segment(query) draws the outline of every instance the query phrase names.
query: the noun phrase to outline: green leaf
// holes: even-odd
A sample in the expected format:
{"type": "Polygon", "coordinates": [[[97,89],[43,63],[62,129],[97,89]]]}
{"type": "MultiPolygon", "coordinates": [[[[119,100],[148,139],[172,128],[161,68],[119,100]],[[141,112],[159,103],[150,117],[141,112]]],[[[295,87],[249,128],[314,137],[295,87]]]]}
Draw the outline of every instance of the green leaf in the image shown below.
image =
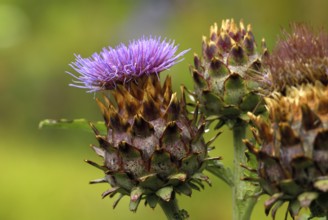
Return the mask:
{"type": "Polygon", "coordinates": [[[177,186],[176,185],[175,190],[176,192],[181,193],[188,196],[191,196],[192,192],[192,191],[191,187],[187,184],[181,184],[177,186]]]}
{"type": "Polygon", "coordinates": [[[245,111],[253,111],[257,105],[258,105],[261,100],[259,96],[255,93],[253,92],[251,92],[247,94],[242,98],[242,103],[240,104],[240,108],[245,111]]]}
{"type": "Polygon", "coordinates": [[[182,171],[186,173],[190,174],[199,167],[198,156],[195,154],[193,154],[187,157],[182,159],[182,163],[180,169],[182,171]]]}
{"type": "Polygon", "coordinates": [[[211,186],[211,182],[208,176],[207,176],[202,173],[196,173],[192,176],[193,180],[197,181],[196,180],[207,182],[206,183],[210,186],[211,186]]]}
{"type": "Polygon", "coordinates": [[[231,48],[228,58],[227,57],[229,66],[240,66],[244,65],[248,62],[248,58],[244,50],[240,45],[236,44],[231,48]]]}
{"type": "Polygon", "coordinates": [[[132,189],[130,196],[130,200],[133,202],[135,202],[140,199],[142,195],[144,192],[143,188],[139,187],[136,187],[132,189]]]}
{"type": "Polygon", "coordinates": [[[230,186],[232,187],[234,185],[233,180],[233,176],[230,169],[224,167],[223,164],[218,161],[214,160],[209,160],[211,161],[207,161],[207,165],[205,169],[209,172],[211,173],[225,182],[230,186]]]}
{"type": "MultiPolygon", "coordinates": [[[[83,131],[93,132],[93,131],[90,126],[90,122],[88,120],[84,119],[75,119],[71,120],[65,119],[57,119],[59,120],[51,119],[44,119],[46,120],[42,120],[39,124],[39,129],[50,128],[70,129],[85,130],[83,131]]],[[[107,133],[107,130],[104,122],[100,121],[96,121],[98,122],[92,122],[92,124],[94,124],[100,132],[101,133],[107,133]]]]}
{"type": "Polygon", "coordinates": [[[170,187],[166,187],[159,189],[156,193],[156,195],[162,199],[163,200],[167,202],[170,201],[172,195],[173,189],[173,187],[169,186],[170,187]]]}
{"type": "MultiPolygon", "coordinates": [[[[314,183],[314,187],[320,190],[320,191],[327,192],[328,190],[328,179],[319,179],[321,180],[318,180],[314,183]]],[[[325,178],[327,178],[326,176],[325,178]]]]}
{"type": "Polygon", "coordinates": [[[192,73],[193,78],[195,83],[199,89],[204,90],[202,89],[206,89],[208,88],[208,84],[204,77],[196,70],[195,69],[192,73]]]}
{"type": "Polygon", "coordinates": [[[139,186],[146,188],[152,189],[154,190],[158,188],[163,186],[165,183],[164,181],[159,178],[156,174],[148,174],[144,176],[138,178],[139,180],[139,186]]]}
{"type": "MultiPolygon", "coordinates": [[[[298,215],[299,211],[301,208],[300,202],[297,200],[293,200],[289,203],[288,208],[288,210],[291,216],[294,217],[298,215]]],[[[306,219],[308,219],[307,217],[306,219]]]]}
{"type": "Polygon", "coordinates": [[[180,184],[181,182],[185,182],[186,178],[187,178],[187,174],[183,173],[179,173],[171,175],[168,177],[169,181],[168,184],[175,186],[176,185],[180,184]]]}
{"type": "Polygon", "coordinates": [[[97,168],[106,172],[108,170],[107,167],[100,165],[94,162],[89,160],[85,160],[85,162],[97,168]]]}
{"type": "Polygon", "coordinates": [[[146,200],[150,207],[154,209],[156,206],[158,202],[159,198],[159,197],[154,194],[150,194],[152,195],[147,195],[146,200]]]}
{"type": "Polygon", "coordinates": [[[200,101],[204,104],[201,107],[201,109],[207,113],[207,115],[220,115],[223,107],[224,107],[224,104],[221,98],[212,92],[208,90],[206,90],[202,92],[202,99],[204,100],[200,101]]]}
{"type": "Polygon", "coordinates": [[[296,184],[294,180],[290,179],[284,179],[286,180],[282,180],[278,185],[282,192],[284,192],[286,194],[294,196],[299,195],[302,191],[303,190],[300,186],[296,184]]]}
{"type": "Polygon", "coordinates": [[[224,84],[224,100],[226,104],[231,105],[239,105],[242,99],[245,94],[246,90],[244,83],[244,79],[238,74],[237,73],[233,73],[227,78],[224,84]]]}
{"type": "Polygon", "coordinates": [[[110,174],[114,177],[117,184],[118,185],[127,190],[127,191],[131,191],[134,186],[134,185],[132,181],[126,173],[121,172],[117,172],[112,174],[110,174]]]}
{"type": "Polygon", "coordinates": [[[312,201],[318,198],[318,196],[319,196],[317,192],[305,192],[303,193],[298,196],[298,200],[300,203],[301,207],[309,207],[312,201]]]}
{"type": "Polygon", "coordinates": [[[119,202],[124,196],[124,194],[119,194],[119,198],[114,201],[113,205],[113,209],[115,209],[119,202]]]}
{"type": "Polygon", "coordinates": [[[129,208],[131,210],[129,211],[136,212],[139,204],[141,200],[141,197],[138,198],[138,199],[134,201],[135,200],[130,200],[129,208]]]}

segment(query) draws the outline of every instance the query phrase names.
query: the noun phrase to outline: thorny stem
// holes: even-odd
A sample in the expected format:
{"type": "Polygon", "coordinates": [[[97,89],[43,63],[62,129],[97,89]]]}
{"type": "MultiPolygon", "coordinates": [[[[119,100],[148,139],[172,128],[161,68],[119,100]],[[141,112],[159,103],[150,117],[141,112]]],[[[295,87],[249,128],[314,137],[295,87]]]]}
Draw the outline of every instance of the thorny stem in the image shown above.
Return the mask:
{"type": "Polygon", "coordinates": [[[241,180],[244,176],[244,169],[239,165],[247,163],[246,159],[245,154],[246,147],[242,141],[246,137],[246,133],[247,123],[242,122],[238,124],[236,124],[233,128],[234,157],[233,178],[234,182],[233,191],[233,220],[250,220],[251,214],[254,207],[256,203],[257,199],[254,195],[255,191],[256,191],[256,187],[252,185],[248,182],[241,180]]]}
{"type": "Polygon", "coordinates": [[[161,199],[159,199],[159,203],[168,220],[184,220],[188,219],[188,213],[184,210],[180,210],[176,199],[175,196],[171,196],[173,197],[167,202],[161,199]]]}

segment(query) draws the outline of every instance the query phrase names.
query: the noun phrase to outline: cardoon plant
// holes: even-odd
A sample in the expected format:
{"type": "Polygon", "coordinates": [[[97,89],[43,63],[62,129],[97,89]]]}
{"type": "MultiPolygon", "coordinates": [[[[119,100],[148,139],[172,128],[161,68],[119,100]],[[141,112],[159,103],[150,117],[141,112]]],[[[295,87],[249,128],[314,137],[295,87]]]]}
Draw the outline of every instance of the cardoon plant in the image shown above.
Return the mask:
{"type": "Polygon", "coordinates": [[[257,139],[261,141],[262,148],[258,149],[255,145],[247,141],[245,141],[251,153],[255,155],[258,161],[258,168],[259,182],[262,187],[264,193],[271,196],[265,203],[265,211],[268,215],[270,211],[273,218],[281,205],[288,202],[288,211],[293,218],[298,217],[300,209],[304,207],[310,208],[313,217],[324,216],[328,216],[328,122],[327,118],[328,110],[328,88],[319,83],[315,85],[306,84],[298,88],[288,88],[285,96],[278,93],[274,94],[272,98],[266,99],[267,105],[270,112],[270,121],[266,121],[262,118],[251,115],[254,125],[260,130],[255,134],[257,139]]]}
{"type": "Polygon", "coordinates": [[[267,215],[271,210],[271,214],[274,219],[277,211],[284,203],[288,203],[288,212],[293,219],[300,219],[300,208],[309,208],[311,212],[311,218],[318,217],[328,217],[328,97],[328,34],[324,31],[316,32],[307,26],[293,23],[291,34],[285,31],[275,47],[271,56],[267,61],[270,71],[271,84],[274,92],[266,99],[266,104],[269,111],[269,120],[249,113],[257,130],[253,131],[260,148],[253,143],[245,141],[250,152],[255,156],[258,163],[257,169],[258,179],[252,179],[260,184],[264,194],[271,195],[265,203],[265,210],[267,215]]]}
{"type": "Polygon", "coordinates": [[[86,162],[104,171],[104,177],[90,182],[93,183],[109,183],[111,188],[103,193],[102,197],[119,195],[113,206],[114,208],[123,196],[130,196],[130,210],[135,211],[142,200],[153,209],[159,203],[168,219],[184,219],[188,217],[187,212],[178,208],[176,193],[190,196],[193,189],[199,190],[204,187],[203,181],[211,185],[208,177],[202,173],[208,162],[219,158],[209,158],[208,153],[208,146],[203,137],[205,126],[205,120],[196,107],[194,116],[190,118],[183,92],[180,99],[172,90],[171,77],[167,76],[162,86],[159,79],[161,71],[168,69],[181,60],[187,49],[176,55],[177,47],[173,42],[151,37],[144,37],[138,40],[133,41],[127,46],[122,44],[115,48],[105,48],[100,54],[94,53],[91,58],[82,58],[79,54],[70,66],[79,73],[78,77],[72,74],[75,79],[73,86],[86,89],[90,92],[101,91],[105,92],[102,100],[96,99],[104,119],[105,132],[101,132],[97,125],[90,123],[99,145],[91,145],[96,153],[103,158],[103,164],[98,164],[92,161],[86,160],[86,162]]]}
{"type": "Polygon", "coordinates": [[[234,151],[233,184],[233,195],[234,219],[246,219],[250,218],[252,208],[255,205],[256,199],[252,194],[257,190],[253,185],[241,180],[244,176],[243,169],[239,164],[246,164],[246,158],[244,155],[245,147],[242,141],[246,136],[246,132],[249,120],[247,112],[252,112],[257,115],[266,113],[262,97],[263,89],[261,86],[267,77],[265,69],[262,63],[268,56],[268,52],[263,39],[262,42],[261,51],[257,50],[255,38],[250,24],[246,28],[241,20],[238,26],[233,19],[222,20],[222,26],[219,29],[216,23],[210,28],[210,37],[203,37],[202,46],[202,56],[194,55],[194,65],[191,69],[196,91],[191,94],[200,102],[200,110],[209,118],[216,122],[216,130],[225,124],[233,131],[234,151]]]}
{"type": "Polygon", "coordinates": [[[293,219],[301,219],[300,208],[309,207],[312,217],[328,217],[328,90],[328,35],[325,31],[315,32],[305,25],[292,25],[292,34],[285,32],[270,56],[263,39],[260,50],[257,46],[250,24],[245,28],[242,21],[238,25],[232,20],[223,20],[220,29],[215,23],[210,29],[210,37],[203,37],[201,56],[194,55],[194,65],[190,68],[194,83],[194,91],[182,86],[180,99],[172,87],[171,77],[167,76],[163,84],[160,83],[160,73],[168,69],[180,61],[187,50],[177,53],[178,47],[171,41],[157,37],[143,37],[126,45],[122,44],[114,48],[106,48],[88,58],[82,58],[79,54],[70,65],[78,74],[68,73],[75,78],[71,86],[85,89],[96,94],[103,93],[102,98],[95,98],[104,120],[100,122],[90,122],[86,120],[43,120],[39,126],[72,127],[85,128],[86,123],[95,134],[98,144],[90,146],[104,161],[100,164],[86,159],[86,162],[103,171],[105,176],[90,183],[107,183],[111,186],[101,197],[117,197],[114,208],[124,195],[130,198],[130,211],[137,211],[139,203],[143,201],[152,208],[159,204],[168,219],[186,219],[190,215],[184,210],[179,208],[176,194],[192,195],[192,191],[204,188],[203,182],[211,183],[203,171],[208,171],[226,182],[233,190],[233,220],[249,220],[259,195],[266,194],[271,197],[265,202],[265,213],[274,219],[278,209],[283,203],[288,203],[288,212],[293,219]],[[210,157],[208,153],[219,132],[208,141],[202,136],[214,121],[214,131],[225,125],[233,131],[234,157],[232,173],[219,162],[220,157],[210,157]],[[254,139],[245,139],[248,128],[253,132],[254,139]],[[184,98],[187,91],[190,100],[184,98]]]}

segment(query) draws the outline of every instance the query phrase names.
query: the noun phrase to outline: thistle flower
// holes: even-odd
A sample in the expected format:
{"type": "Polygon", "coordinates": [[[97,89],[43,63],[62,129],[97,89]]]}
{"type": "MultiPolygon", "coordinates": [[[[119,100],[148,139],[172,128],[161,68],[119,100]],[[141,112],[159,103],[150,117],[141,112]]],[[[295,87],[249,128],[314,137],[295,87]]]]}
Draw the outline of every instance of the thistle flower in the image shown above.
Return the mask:
{"type": "MultiPolygon", "coordinates": [[[[168,68],[177,63],[186,50],[174,56],[177,48],[173,43],[164,41],[160,42],[160,38],[144,38],[140,40],[131,42],[128,47],[121,45],[115,49],[104,50],[101,55],[95,54],[91,58],[83,59],[78,57],[76,62],[72,65],[81,75],[79,79],[83,86],[73,85],[77,87],[87,88],[93,91],[104,89],[109,89],[113,99],[105,95],[103,101],[96,99],[102,113],[107,131],[104,135],[95,126],[91,125],[100,146],[91,146],[103,160],[103,165],[87,160],[86,162],[104,171],[105,178],[93,181],[91,183],[108,183],[113,187],[103,193],[102,197],[119,195],[114,208],[123,196],[130,196],[130,211],[136,211],[141,199],[153,209],[158,203],[163,207],[174,207],[168,203],[175,201],[175,194],[180,193],[190,196],[193,189],[199,190],[204,187],[202,180],[210,184],[208,177],[201,173],[207,165],[207,161],[216,160],[220,158],[208,158],[208,146],[211,142],[205,143],[203,136],[205,125],[205,119],[199,114],[197,106],[192,119],[187,116],[191,113],[187,110],[183,91],[181,100],[172,91],[171,77],[167,77],[162,87],[158,76],[159,72],[168,68]]],[[[185,219],[185,213],[174,209],[168,219],[185,219]]]]}
{"type": "Polygon", "coordinates": [[[195,83],[195,97],[201,104],[201,110],[208,116],[217,116],[220,120],[219,125],[227,124],[233,126],[238,121],[248,120],[247,114],[248,110],[259,114],[265,111],[259,93],[261,86],[257,78],[265,80],[265,71],[262,65],[262,59],[268,55],[264,40],[262,42],[262,53],[257,53],[255,40],[250,24],[246,29],[242,21],[239,26],[232,20],[227,19],[222,21],[221,27],[219,30],[216,23],[211,27],[209,40],[203,36],[202,59],[196,54],[194,58],[194,67],[191,68],[192,75],[195,83]]]}
{"type": "Polygon", "coordinates": [[[79,55],[76,55],[76,61],[71,63],[70,66],[81,75],[77,76],[69,72],[76,80],[71,86],[81,88],[85,88],[92,92],[96,91],[116,88],[116,84],[123,84],[142,76],[148,76],[154,74],[158,74],[174,65],[182,60],[181,57],[189,50],[185,50],[176,55],[178,46],[174,44],[174,41],[164,39],[162,41],[160,37],[143,37],[140,39],[131,41],[128,46],[121,44],[115,48],[108,47],[103,49],[99,54],[95,52],[90,58],[83,58],[79,55]]]}
{"type": "Polygon", "coordinates": [[[294,220],[302,207],[309,207],[312,213],[312,217],[327,216],[328,212],[328,119],[328,88],[318,82],[314,85],[304,85],[299,88],[291,88],[287,90],[287,95],[283,96],[277,92],[272,98],[266,99],[270,115],[270,122],[266,122],[262,117],[251,115],[252,120],[258,130],[254,130],[255,137],[262,146],[259,150],[253,143],[246,141],[245,142],[251,153],[255,155],[258,161],[257,172],[259,177],[259,181],[264,193],[271,196],[265,203],[265,210],[267,215],[271,211],[273,217],[280,206],[287,201],[288,205],[288,211],[294,220]]]}
{"type": "Polygon", "coordinates": [[[104,102],[97,100],[103,115],[107,129],[107,134],[102,134],[92,125],[100,146],[92,146],[95,152],[105,160],[102,166],[90,161],[87,162],[103,170],[105,174],[104,178],[92,182],[107,182],[113,187],[104,193],[102,197],[119,194],[118,200],[114,204],[114,208],[121,197],[126,195],[130,197],[130,210],[135,212],[142,199],[153,208],[159,203],[168,202],[174,199],[176,193],[181,193],[190,196],[193,189],[199,190],[204,187],[202,181],[210,183],[208,177],[201,173],[206,166],[207,161],[218,158],[208,158],[208,146],[202,137],[205,129],[205,119],[195,113],[193,119],[188,119],[186,107],[184,99],[178,100],[176,93],[172,93],[170,76],[161,87],[156,76],[152,75],[145,81],[140,80],[138,84],[131,84],[130,91],[119,85],[116,90],[112,91],[116,104],[112,103],[108,98],[104,96],[104,102]]]}
{"type": "Polygon", "coordinates": [[[284,31],[270,57],[266,63],[270,68],[273,89],[283,93],[286,87],[299,85],[303,83],[309,83],[314,84],[317,80],[326,85],[328,84],[328,34],[323,30],[316,32],[309,27],[302,24],[291,24],[291,33],[284,31]]]}

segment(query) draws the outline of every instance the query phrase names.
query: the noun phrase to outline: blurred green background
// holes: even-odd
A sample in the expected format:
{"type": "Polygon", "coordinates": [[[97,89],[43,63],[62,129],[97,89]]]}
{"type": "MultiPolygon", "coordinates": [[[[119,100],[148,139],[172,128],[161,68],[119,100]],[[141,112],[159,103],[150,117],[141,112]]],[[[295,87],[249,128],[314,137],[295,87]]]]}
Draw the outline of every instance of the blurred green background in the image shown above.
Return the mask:
{"type": "MultiPolygon", "coordinates": [[[[55,0],[0,0],[0,7],[0,220],[47,220],[134,219],[166,219],[159,208],[153,210],[141,204],[137,213],[131,213],[128,209],[128,198],[124,199],[114,211],[111,206],[114,200],[106,199],[102,201],[100,194],[108,188],[107,184],[89,186],[88,181],[102,176],[101,172],[84,163],[83,159],[99,160],[88,146],[92,143],[96,143],[92,133],[68,130],[38,130],[38,122],[45,118],[86,118],[92,120],[101,119],[92,94],[87,93],[83,90],[70,87],[71,77],[64,71],[72,71],[68,64],[74,60],[74,52],[86,57],[108,45],[114,46],[122,42],[126,43],[130,40],[145,35],[160,35],[175,40],[180,46],[180,50],[191,48],[184,61],[164,73],[172,74],[175,90],[182,82],[192,89],[192,81],[187,67],[192,63],[193,52],[200,53],[202,35],[209,35],[209,26],[226,18],[244,19],[244,23],[251,23],[258,43],[262,37],[266,38],[269,48],[274,45],[278,32],[292,21],[303,21],[318,27],[328,27],[328,0],[311,0],[272,1],[258,0],[243,1],[231,0],[140,0],[82,1],[55,0]]],[[[205,191],[194,193],[191,198],[179,197],[180,207],[188,210],[192,219],[219,220],[232,219],[231,190],[221,182],[212,177],[213,187],[206,187],[205,191]]],[[[223,155],[225,165],[231,166],[232,160],[231,134],[229,130],[225,130],[215,143],[216,149],[211,155],[223,155]]],[[[263,205],[265,197],[261,197],[252,218],[256,220],[271,219],[264,216],[263,205]]],[[[277,219],[283,219],[285,208],[279,211],[277,219]]],[[[214,134],[209,132],[207,138],[214,134]]]]}

